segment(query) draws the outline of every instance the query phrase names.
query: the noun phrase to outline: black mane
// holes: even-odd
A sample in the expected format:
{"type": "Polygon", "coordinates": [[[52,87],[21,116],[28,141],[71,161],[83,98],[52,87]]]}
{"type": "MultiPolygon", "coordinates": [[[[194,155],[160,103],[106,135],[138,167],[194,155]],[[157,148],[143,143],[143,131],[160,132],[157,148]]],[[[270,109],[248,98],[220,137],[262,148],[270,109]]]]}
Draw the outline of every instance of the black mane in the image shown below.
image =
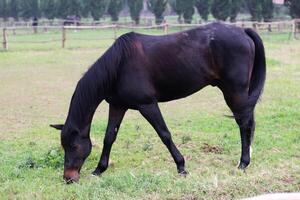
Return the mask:
{"type": "MultiPolygon", "coordinates": [[[[87,123],[91,120],[95,110],[103,98],[111,87],[114,81],[118,75],[118,69],[121,64],[122,66],[122,61],[125,60],[132,55],[134,51],[133,44],[135,37],[135,33],[131,32],[123,35],[117,39],[111,47],[92,65],[82,77],[77,84],[76,88],[73,94],[70,105],[69,112],[66,122],[70,119],[74,119],[76,121],[81,122],[85,121],[87,112],[90,116],[86,119],[87,123]]],[[[68,123],[64,124],[68,126],[68,123]]]]}

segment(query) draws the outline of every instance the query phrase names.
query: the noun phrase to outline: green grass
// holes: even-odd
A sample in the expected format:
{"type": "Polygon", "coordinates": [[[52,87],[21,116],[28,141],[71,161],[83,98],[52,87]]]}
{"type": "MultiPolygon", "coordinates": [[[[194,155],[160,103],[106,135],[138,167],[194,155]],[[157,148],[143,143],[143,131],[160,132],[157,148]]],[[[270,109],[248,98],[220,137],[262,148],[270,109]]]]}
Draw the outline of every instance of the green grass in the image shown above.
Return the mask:
{"type": "MultiPolygon", "coordinates": [[[[92,127],[93,151],[83,167],[79,184],[66,185],[62,180],[63,156],[58,132],[49,128],[47,124],[64,122],[67,112],[70,99],[76,83],[84,72],[109,46],[114,40],[85,41],[76,39],[94,38],[95,39],[112,37],[112,32],[80,31],[68,33],[71,39],[67,43],[67,49],[60,49],[60,43],[46,44],[29,44],[23,45],[16,42],[23,40],[46,40],[50,38],[46,34],[14,36],[16,43],[12,43],[8,52],[0,52],[0,199],[233,199],[273,192],[295,192],[300,190],[300,72],[300,41],[288,39],[288,35],[263,35],[267,53],[268,71],[266,86],[261,100],[256,109],[256,118],[257,124],[252,162],[245,174],[236,168],[240,155],[240,141],[238,128],[234,121],[222,116],[230,113],[219,89],[208,87],[190,97],[174,102],[159,104],[175,142],[186,158],[186,167],[191,174],[185,178],[178,177],[172,158],[151,127],[136,111],[129,111],[126,115],[116,142],[112,148],[110,167],[101,177],[94,177],[90,175],[99,160],[107,118],[108,104],[102,103],[97,110],[92,127]]],[[[50,33],[50,37],[59,38],[61,33],[50,33]]],[[[160,34],[163,30],[153,30],[149,33],[160,34]]]]}

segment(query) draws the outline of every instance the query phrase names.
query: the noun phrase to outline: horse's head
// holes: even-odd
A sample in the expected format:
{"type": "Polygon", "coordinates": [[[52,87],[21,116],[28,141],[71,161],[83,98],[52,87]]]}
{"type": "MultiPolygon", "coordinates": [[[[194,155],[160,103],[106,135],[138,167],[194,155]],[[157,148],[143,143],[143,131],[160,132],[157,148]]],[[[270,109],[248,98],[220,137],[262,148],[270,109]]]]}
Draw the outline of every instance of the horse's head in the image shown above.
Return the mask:
{"type": "Polygon", "coordinates": [[[64,178],[67,183],[70,183],[78,181],[80,176],[80,171],[83,164],[86,158],[87,158],[91,151],[92,147],[91,141],[89,135],[90,128],[89,127],[84,130],[81,131],[77,129],[70,126],[58,125],[49,125],[52,127],[56,129],[61,130],[61,143],[63,148],[65,152],[64,163],[64,178]]]}

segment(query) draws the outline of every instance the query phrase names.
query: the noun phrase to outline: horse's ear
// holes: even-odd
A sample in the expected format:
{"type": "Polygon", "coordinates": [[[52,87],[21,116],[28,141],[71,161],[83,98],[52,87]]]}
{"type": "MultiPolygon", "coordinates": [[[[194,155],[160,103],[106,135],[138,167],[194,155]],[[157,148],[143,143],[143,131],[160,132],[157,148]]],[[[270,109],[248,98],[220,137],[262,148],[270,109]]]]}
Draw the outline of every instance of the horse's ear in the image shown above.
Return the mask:
{"type": "Polygon", "coordinates": [[[62,130],[64,126],[63,124],[58,124],[52,125],[52,124],[49,126],[58,130],[62,130]]]}

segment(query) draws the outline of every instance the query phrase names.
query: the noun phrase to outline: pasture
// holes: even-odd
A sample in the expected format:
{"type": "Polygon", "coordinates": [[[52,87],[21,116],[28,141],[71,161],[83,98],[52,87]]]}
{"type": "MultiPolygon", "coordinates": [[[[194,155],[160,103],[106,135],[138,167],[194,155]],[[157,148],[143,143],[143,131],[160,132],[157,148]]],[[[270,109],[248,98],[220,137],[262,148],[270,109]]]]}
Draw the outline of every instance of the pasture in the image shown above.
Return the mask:
{"type": "MultiPolygon", "coordinates": [[[[231,114],[218,88],[208,87],[187,98],[159,105],[176,144],[186,159],[186,168],[190,174],[185,178],[179,177],[176,171],[176,167],[169,153],[152,128],[136,110],[127,112],[116,141],[112,149],[110,167],[102,176],[96,177],[90,175],[98,163],[102,147],[102,141],[106,127],[108,106],[105,102],[100,105],[94,117],[91,133],[93,144],[93,150],[82,169],[80,183],[66,185],[62,179],[63,165],[63,157],[59,133],[49,127],[49,123],[63,123],[66,117],[71,96],[78,80],[86,70],[112,43],[112,39],[97,41],[100,37],[110,36],[111,32],[80,31],[68,33],[74,36],[74,40],[67,41],[67,49],[60,49],[60,43],[42,44],[25,44],[17,42],[32,39],[43,41],[48,36],[44,34],[15,36],[8,52],[0,52],[0,199],[186,199],[235,199],[273,192],[295,192],[300,191],[300,40],[288,40],[288,35],[262,35],[265,44],[267,57],[267,79],[265,89],[260,102],[256,108],[256,131],[253,147],[252,161],[245,173],[236,169],[240,155],[240,139],[238,127],[233,119],[223,117],[231,114]],[[95,40],[76,40],[75,38],[94,38],[95,40]]],[[[60,37],[59,33],[51,32],[51,38],[60,37]]],[[[162,30],[154,30],[148,33],[161,34],[162,30]]]]}

